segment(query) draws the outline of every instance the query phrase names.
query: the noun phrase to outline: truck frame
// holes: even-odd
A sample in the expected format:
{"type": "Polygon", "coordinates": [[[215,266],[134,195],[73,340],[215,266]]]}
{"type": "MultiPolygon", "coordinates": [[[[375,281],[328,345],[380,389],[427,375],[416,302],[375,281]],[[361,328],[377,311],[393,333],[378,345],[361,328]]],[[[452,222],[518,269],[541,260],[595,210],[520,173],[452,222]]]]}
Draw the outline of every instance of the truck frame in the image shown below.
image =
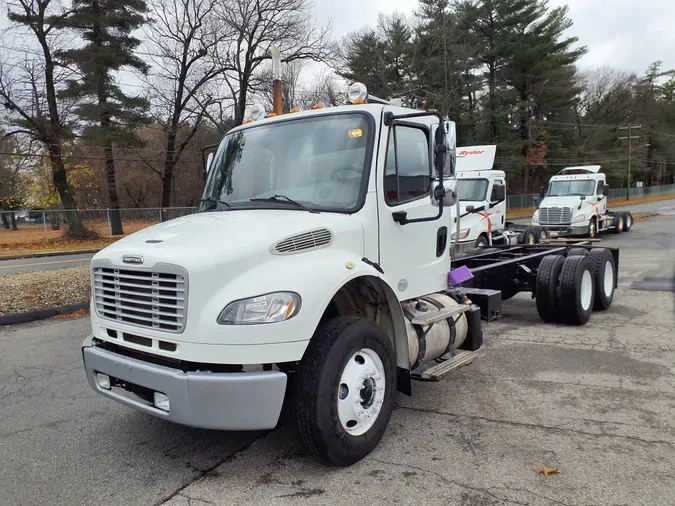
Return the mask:
{"type": "Polygon", "coordinates": [[[546,192],[543,187],[541,198],[536,201],[537,208],[532,219],[532,224],[546,230],[551,238],[577,236],[594,238],[600,233],[610,231],[616,234],[630,231],[634,223],[633,215],[629,212],[613,211],[607,209],[607,191],[609,187],[606,183],[606,175],[600,172],[601,165],[588,165],[590,166],[567,167],[551,178],[546,192]]]}
{"type": "Polygon", "coordinates": [[[412,395],[412,379],[435,381],[475,358],[483,340],[481,320],[498,316],[502,290],[532,291],[545,321],[555,321],[551,314],[570,311],[567,323],[585,324],[592,310],[608,308],[616,286],[619,253],[609,249],[530,246],[491,248],[451,261],[457,254],[450,208],[458,212],[454,124],[434,111],[411,110],[371,96],[364,84],[356,83],[348,90],[351,105],[256,117],[224,135],[214,155],[208,157],[206,185],[198,213],[165,222],[127,236],[97,253],[92,260],[91,333],[81,346],[88,384],[100,395],[161,419],[194,427],[223,430],[265,430],[278,425],[283,405],[288,406],[306,450],[319,461],[345,467],[365,457],[377,446],[388,425],[396,391],[412,395]]]}

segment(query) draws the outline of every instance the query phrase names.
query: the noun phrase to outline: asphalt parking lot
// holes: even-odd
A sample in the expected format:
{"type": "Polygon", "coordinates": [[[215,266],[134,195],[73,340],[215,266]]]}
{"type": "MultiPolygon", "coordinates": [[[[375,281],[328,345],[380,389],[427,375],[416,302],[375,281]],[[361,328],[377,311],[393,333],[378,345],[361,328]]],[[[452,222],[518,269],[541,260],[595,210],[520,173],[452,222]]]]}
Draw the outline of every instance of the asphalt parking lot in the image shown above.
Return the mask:
{"type": "Polygon", "coordinates": [[[410,505],[667,505],[675,502],[675,293],[651,290],[669,286],[675,264],[675,216],[665,216],[637,224],[630,234],[605,237],[604,243],[621,246],[620,289],[609,312],[595,314],[585,328],[541,324],[530,298],[522,294],[504,304],[504,319],[485,326],[485,344],[477,361],[436,383],[415,383],[413,397],[399,396],[389,429],[375,453],[348,469],[326,469],[305,457],[288,425],[268,433],[223,433],[190,429],[158,421],[96,396],[87,385],[81,365],[79,345],[88,331],[88,319],[52,321],[0,329],[0,504],[15,505],[237,505],[241,504],[410,505]],[[560,474],[545,478],[534,471],[540,467],[558,467],[560,474]]]}

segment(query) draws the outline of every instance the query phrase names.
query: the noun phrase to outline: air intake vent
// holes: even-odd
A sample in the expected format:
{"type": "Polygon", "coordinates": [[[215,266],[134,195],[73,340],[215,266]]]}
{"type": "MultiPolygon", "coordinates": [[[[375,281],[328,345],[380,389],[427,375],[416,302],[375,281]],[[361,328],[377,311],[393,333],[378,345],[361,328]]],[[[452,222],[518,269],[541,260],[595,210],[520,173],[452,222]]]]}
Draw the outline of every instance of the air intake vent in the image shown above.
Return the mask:
{"type": "Polygon", "coordinates": [[[326,228],[319,229],[289,237],[280,241],[270,249],[273,254],[292,254],[297,252],[313,250],[325,247],[331,244],[333,236],[331,232],[326,228]]]}

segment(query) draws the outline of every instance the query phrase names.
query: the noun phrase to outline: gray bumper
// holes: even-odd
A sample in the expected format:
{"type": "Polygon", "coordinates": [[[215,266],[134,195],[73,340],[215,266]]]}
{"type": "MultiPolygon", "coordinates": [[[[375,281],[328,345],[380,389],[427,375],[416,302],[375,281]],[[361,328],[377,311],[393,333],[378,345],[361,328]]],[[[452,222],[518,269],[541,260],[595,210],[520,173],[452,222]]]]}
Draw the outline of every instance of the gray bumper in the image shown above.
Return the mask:
{"type": "Polygon", "coordinates": [[[557,237],[574,236],[583,236],[587,235],[588,231],[588,226],[556,225],[536,225],[539,227],[546,230],[548,232],[557,237]]]}
{"type": "Polygon", "coordinates": [[[89,384],[96,392],[123,404],[168,421],[199,428],[227,430],[261,430],[274,428],[278,421],[284,398],[287,381],[286,374],[276,371],[233,373],[186,372],[128,357],[94,346],[90,335],[83,343],[83,360],[89,384]],[[108,390],[100,387],[96,379],[97,372],[106,374],[113,378],[164,394],[169,398],[170,411],[164,411],[130,395],[119,387],[108,390]]]}

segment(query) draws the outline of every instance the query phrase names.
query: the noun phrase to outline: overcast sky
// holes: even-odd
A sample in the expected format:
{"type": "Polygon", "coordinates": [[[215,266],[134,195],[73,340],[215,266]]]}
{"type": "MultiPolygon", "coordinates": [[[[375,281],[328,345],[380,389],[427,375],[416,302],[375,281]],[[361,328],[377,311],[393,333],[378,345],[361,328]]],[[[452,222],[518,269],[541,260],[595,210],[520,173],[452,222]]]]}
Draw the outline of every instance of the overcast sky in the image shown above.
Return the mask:
{"type": "MultiPolygon", "coordinates": [[[[578,37],[580,44],[588,46],[589,52],[579,64],[583,67],[591,67],[608,64],[618,68],[643,73],[652,61],[663,60],[663,68],[675,68],[675,0],[550,0],[551,6],[569,5],[569,15],[575,23],[568,33],[578,37]]],[[[323,20],[332,19],[335,35],[339,37],[363,26],[376,24],[378,12],[390,13],[397,11],[408,14],[416,8],[418,0],[314,0],[318,17],[323,20]]]]}

